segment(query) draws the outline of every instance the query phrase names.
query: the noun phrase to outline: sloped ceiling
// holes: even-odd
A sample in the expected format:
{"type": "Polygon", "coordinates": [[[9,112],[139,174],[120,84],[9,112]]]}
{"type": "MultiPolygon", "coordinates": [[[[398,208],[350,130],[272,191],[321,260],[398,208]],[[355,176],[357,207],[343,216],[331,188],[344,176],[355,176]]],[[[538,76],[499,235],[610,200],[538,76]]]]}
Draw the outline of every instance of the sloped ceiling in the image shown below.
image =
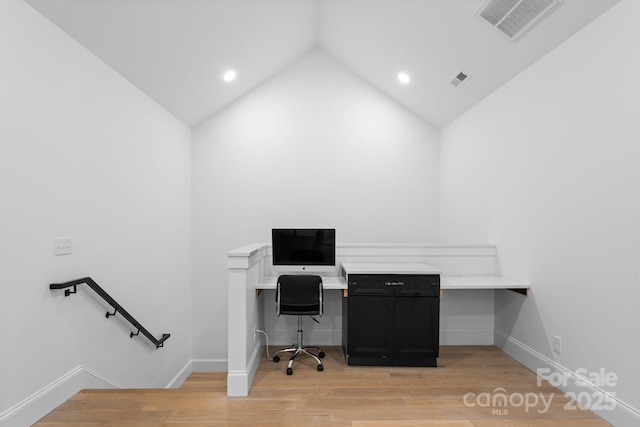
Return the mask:
{"type": "Polygon", "coordinates": [[[436,127],[442,128],[614,5],[620,0],[564,0],[550,15],[517,41],[511,42],[473,15],[485,0],[24,0],[190,127],[198,124],[315,48],[321,49],[377,88],[436,127]],[[461,88],[455,88],[449,83],[461,69],[472,77],[461,88]],[[231,83],[224,83],[222,76],[227,69],[235,69],[238,77],[231,83]],[[411,75],[411,82],[405,86],[398,82],[397,75],[401,70],[411,75]]]}

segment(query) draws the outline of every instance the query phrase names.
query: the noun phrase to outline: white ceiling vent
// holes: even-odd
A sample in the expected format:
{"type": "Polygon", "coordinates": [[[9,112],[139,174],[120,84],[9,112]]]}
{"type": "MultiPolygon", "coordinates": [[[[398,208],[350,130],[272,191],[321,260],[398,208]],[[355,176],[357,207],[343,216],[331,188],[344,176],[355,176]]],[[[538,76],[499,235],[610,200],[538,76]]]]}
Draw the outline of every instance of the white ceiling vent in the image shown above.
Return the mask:
{"type": "Polygon", "coordinates": [[[489,24],[511,41],[515,41],[523,32],[531,27],[539,21],[553,9],[560,4],[562,0],[486,0],[476,13],[479,18],[489,24]]]}
{"type": "Polygon", "coordinates": [[[450,83],[455,87],[458,88],[462,86],[470,77],[470,76],[462,71],[460,71],[453,79],[450,83]]]}

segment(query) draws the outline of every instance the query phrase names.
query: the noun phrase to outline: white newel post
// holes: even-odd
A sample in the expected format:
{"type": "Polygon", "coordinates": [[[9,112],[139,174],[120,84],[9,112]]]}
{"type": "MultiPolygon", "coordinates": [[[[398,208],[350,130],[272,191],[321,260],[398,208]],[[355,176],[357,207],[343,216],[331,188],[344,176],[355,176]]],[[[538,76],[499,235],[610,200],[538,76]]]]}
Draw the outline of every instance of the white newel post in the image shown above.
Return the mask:
{"type": "Polygon", "coordinates": [[[228,363],[227,392],[228,396],[248,396],[252,381],[259,363],[259,357],[262,346],[254,337],[253,326],[258,324],[258,308],[255,290],[257,281],[262,275],[261,262],[265,253],[265,244],[252,244],[227,253],[228,259],[228,301],[229,305],[228,324],[228,363]]]}
{"type": "Polygon", "coordinates": [[[228,328],[228,365],[227,394],[230,396],[247,396],[249,390],[246,355],[247,343],[244,338],[246,334],[246,291],[245,293],[247,273],[245,269],[233,268],[229,265],[228,280],[229,287],[228,292],[229,303],[228,328]]]}

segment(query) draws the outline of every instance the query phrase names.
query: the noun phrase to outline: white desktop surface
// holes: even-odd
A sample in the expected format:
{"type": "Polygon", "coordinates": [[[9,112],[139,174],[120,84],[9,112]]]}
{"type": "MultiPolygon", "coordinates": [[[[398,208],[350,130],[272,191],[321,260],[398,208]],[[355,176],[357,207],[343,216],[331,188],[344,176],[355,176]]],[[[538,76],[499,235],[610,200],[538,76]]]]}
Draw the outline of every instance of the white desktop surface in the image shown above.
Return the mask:
{"type": "MultiPolygon", "coordinates": [[[[530,289],[530,283],[493,275],[481,276],[457,276],[441,275],[441,290],[505,289],[530,289]]],[[[425,264],[415,263],[342,263],[341,267],[348,274],[441,274],[440,270],[425,264]]],[[[324,289],[348,289],[347,281],[341,276],[327,276],[321,275],[324,289]]],[[[277,276],[263,276],[256,284],[256,289],[277,289],[277,276]]]]}
{"type": "Polygon", "coordinates": [[[529,289],[530,286],[528,282],[520,281],[499,276],[441,276],[441,289],[529,289]]]}
{"type": "MultiPolygon", "coordinates": [[[[415,263],[341,263],[342,269],[348,274],[440,274],[441,271],[425,264],[415,263]]],[[[324,289],[347,289],[348,285],[344,277],[340,276],[326,276],[321,274],[324,289]]],[[[256,289],[277,289],[277,276],[263,276],[256,284],[256,289]]]]}
{"type": "MultiPolygon", "coordinates": [[[[324,289],[347,289],[347,284],[346,280],[342,277],[334,276],[321,276],[322,280],[324,289]]],[[[276,289],[278,276],[263,276],[256,284],[256,288],[261,290],[266,289],[276,289]]]]}

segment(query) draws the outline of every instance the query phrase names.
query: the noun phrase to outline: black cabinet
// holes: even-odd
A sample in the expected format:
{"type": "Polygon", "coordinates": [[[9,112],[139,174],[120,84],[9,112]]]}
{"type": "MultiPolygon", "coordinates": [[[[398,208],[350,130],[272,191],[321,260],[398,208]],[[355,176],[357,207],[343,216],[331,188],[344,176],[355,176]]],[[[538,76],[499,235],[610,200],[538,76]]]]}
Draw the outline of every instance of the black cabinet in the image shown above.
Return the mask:
{"type": "Polygon", "coordinates": [[[343,306],[343,345],[348,365],[389,366],[435,366],[439,350],[439,310],[440,280],[439,275],[369,274],[352,274],[347,277],[348,283],[348,297],[343,306]]]}

